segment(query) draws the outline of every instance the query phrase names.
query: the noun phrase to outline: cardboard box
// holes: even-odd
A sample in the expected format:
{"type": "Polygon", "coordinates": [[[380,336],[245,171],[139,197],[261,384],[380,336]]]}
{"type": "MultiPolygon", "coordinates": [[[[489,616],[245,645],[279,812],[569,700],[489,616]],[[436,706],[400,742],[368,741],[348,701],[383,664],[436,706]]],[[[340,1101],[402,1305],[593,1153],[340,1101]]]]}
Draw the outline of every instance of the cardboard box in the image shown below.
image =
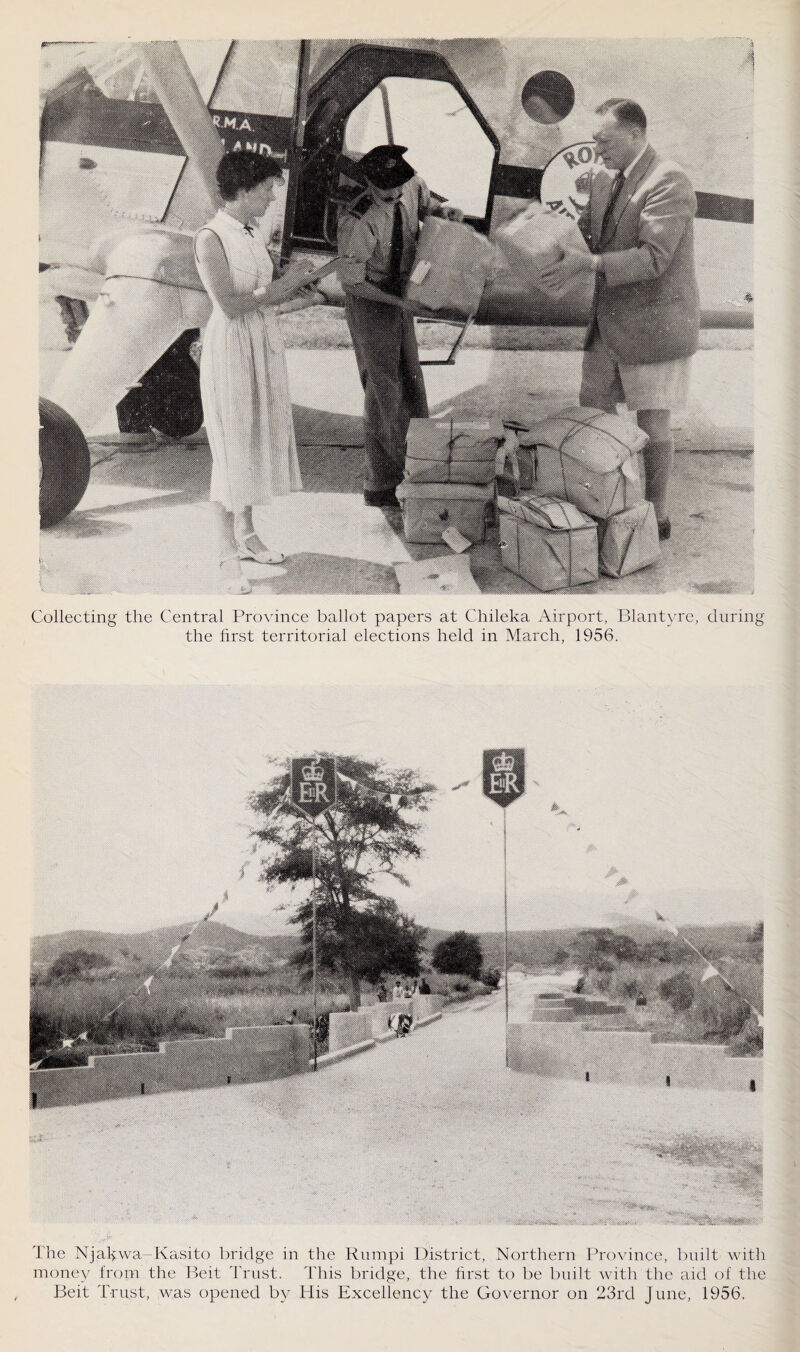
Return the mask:
{"type": "Polygon", "coordinates": [[[634,423],[617,415],[586,408],[571,408],[519,431],[520,480],[530,478],[536,494],[566,499],[591,516],[602,520],[644,501],[644,464],[642,452],[649,438],[634,423]]]}
{"type": "Polygon", "coordinates": [[[552,297],[559,299],[577,289],[586,289],[586,273],[579,274],[560,285],[545,284],[540,276],[542,268],[561,259],[566,248],[587,252],[587,245],[577,225],[570,217],[552,212],[538,203],[534,203],[497,230],[495,237],[510,271],[552,297]]]}
{"type": "Polygon", "coordinates": [[[396,490],[402,507],[405,538],[414,543],[441,543],[444,530],[454,525],[472,544],[485,540],[487,511],[494,500],[495,488],[493,479],[491,484],[479,486],[468,484],[443,484],[403,482],[396,490]]]}
{"type": "Polygon", "coordinates": [[[446,313],[466,319],[477,312],[486,282],[497,273],[499,265],[497,251],[487,238],[466,224],[428,215],[424,220],[417,245],[414,264],[405,291],[405,298],[413,308],[446,313]]]}
{"type": "Polygon", "coordinates": [[[405,471],[406,480],[410,482],[486,484],[495,478],[499,447],[504,443],[505,431],[499,419],[476,420],[468,422],[449,420],[412,419],[408,431],[405,471]]]}
{"type": "Polygon", "coordinates": [[[661,556],[657,521],[653,504],[649,502],[643,502],[612,516],[600,526],[600,571],[606,575],[614,577],[622,577],[651,565],[661,556]]]}
{"type": "Polygon", "coordinates": [[[500,498],[500,542],[503,566],[521,577],[537,590],[545,592],[561,590],[595,581],[598,577],[597,524],[570,503],[556,499],[530,496],[516,499],[500,498]]]}

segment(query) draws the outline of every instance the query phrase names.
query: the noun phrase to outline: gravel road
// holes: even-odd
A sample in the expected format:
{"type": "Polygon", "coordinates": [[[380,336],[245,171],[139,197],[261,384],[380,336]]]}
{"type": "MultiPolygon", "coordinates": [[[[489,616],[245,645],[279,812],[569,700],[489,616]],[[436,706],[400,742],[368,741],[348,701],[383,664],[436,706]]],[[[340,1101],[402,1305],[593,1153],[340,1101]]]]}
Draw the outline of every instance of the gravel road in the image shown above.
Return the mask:
{"type": "MultiPolygon", "coordinates": [[[[760,1220],[761,1095],[562,1082],[507,1071],[504,1066],[503,993],[452,1012],[404,1040],[392,1041],[317,1073],[262,1084],[201,1090],[43,1110],[32,1115],[32,1216],[47,1222],[161,1223],[634,1224],[752,1223],[760,1220]]],[[[530,979],[522,978],[512,988],[512,1016],[523,1017],[536,989],[530,979]]]]}

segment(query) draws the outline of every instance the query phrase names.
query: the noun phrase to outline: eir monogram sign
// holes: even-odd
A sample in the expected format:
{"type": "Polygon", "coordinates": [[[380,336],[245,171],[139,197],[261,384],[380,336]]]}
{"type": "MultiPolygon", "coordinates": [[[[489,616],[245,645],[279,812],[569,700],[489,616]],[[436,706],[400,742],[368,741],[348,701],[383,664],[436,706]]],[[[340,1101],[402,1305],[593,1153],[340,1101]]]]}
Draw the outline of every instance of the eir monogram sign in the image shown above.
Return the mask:
{"type": "Polygon", "coordinates": [[[292,803],[311,818],[315,818],[323,812],[336,806],[337,797],[336,766],[334,758],[305,757],[291,759],[291,776],[290,795],[292,803]]]}
{"type": "Polygon", "coordinates": [[[483,794],[501,807],[506,808],[525,793],[525,748],[484,749],[483,756],[483,794]]]}

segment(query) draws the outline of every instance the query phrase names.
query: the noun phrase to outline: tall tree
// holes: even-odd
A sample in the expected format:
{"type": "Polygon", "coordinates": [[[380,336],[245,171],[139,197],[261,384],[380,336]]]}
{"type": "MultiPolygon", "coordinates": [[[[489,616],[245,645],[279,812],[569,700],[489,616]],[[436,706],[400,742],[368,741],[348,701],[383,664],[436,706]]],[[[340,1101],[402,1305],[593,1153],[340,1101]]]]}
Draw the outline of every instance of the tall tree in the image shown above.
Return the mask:
{"type": "MultiPolygon", "coordinates": [[[[386,971],[415,976],[419,969],[419,951],[426,932],[379,888],[384,879],[409,886],[401,867],[404,861],[422,857],[418,837],[435,789],[411,769],[395,769],[380,761],[342,755],[336,759],[339,774],[337,807],[317,817],[317,949],[319,965],[346,982],[353,1010],[359,1007],[361,980],[377,981],[386,971]]],[[[272,775],[265,785],[251,794],[248,803],[257,820],[252,833],[261,855],[260,879],[269,886],[288,885],[291,889],[302,888],[303,897],[295,909],[292,921],[300,926],[302,939],[297,961],[308,971],[312,952],[312,856],[310,823],[293,808],[287,796],[289,773],[275,758],[269,758],[272,775]]]]}
{"type": "Polygon", "coordinates": [[[483,966],[483,956],[482,947],[477,936],[463,931],[456,931],[438,943],[433,951],[432,962],[437,971],[448,974],[464,974],[478,980],[483,966]]]}

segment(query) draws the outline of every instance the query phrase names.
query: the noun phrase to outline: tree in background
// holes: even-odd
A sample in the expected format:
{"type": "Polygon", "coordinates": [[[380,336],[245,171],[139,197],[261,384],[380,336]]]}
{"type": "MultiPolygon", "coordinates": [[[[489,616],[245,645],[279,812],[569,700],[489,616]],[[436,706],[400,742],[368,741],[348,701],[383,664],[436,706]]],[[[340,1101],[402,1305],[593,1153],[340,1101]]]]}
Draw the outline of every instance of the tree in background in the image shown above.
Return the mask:
{"type": "Polygon", "coordinates": [[[433,951],[432,962],[435,969],[444,974],[464,974],[478,981],[483,967],[483,953],[479,939],[475,935],[462,931],[457,931],[438,943],[433,951]]]}
{"type": "MultiPolygon", "coordinates": [[[[361,980],[378,981],[385,973],[418,975],[420,947],[427,931],[399,909],[395,901],[379,889],[384,880],[409,886],[401,868],[403,861],[422,857],[418,838],[435,789],[411,769],[394,769],[381,762],[340,755],[337,759],[338,770],[356,784],[339,779],[337,807],[317,817],[317,950],[319,966],[341,979],[347,985],[352,1009],[359,1008],[361,980]]],[[[262,855],[260,879],[268,886],[302,887],[304,894],[291,919],[301,927],[301,945],[295,961],[310,972],[312,953],[312,865],[311,828],[306,818],[296,812],[286,797],[289,780],[288,768],[270,757],[273,774],[265,786],[249,795],[248,803],[257,820],[251,834],[262,855]]]]}
{"type": "Polygon", "coordinates": [[[49,981],[68,981],[78,979],[94,973],[99,969],[107,969],[112,965],[108,957],[95,951],[80,948],[72,950],[68,950],[59,955],[50,966],[47,975],[49,981]]]}
{"type": "Polygon", "coordinates": [[[592,968],[598,971],[611,971],[617,962],[634,961],[642,955],[639,946],[632,937],[608,928],[599,927],[582,929],[573,941],[572,948],[573,954],[584,972],[592,968]]]}

